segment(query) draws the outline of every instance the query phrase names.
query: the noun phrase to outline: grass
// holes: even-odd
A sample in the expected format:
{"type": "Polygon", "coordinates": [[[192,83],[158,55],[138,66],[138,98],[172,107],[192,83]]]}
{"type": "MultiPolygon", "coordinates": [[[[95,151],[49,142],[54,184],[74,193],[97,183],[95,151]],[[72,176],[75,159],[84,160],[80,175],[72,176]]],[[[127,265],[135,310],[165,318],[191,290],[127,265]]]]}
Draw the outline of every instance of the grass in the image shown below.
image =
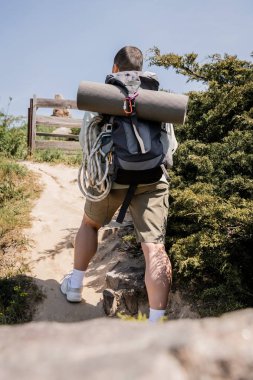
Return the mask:
{"type": "Polygon", "coordinates": [[[38,162],[45,162],[55,164],[60,163],[73,166],[78,166],[81,164],[82,160],[82,155],[81,151],[76,152],[71,154],[67,154],[66,152],[60,150],[54,149],[46,149],[42,150],[36,150],[32,156],[32,160],[38,162]]]}
{"type": "MultiPolygon", "coordinates": [[[[49,148],[47,149],[39,149],[35,150],[32,156],[32,160],[39,162],[62,163],[68,165],[80,165],[82,161],[82,155],[81,151],[73,151],[69,152],[58,149],[49,148]]],[[[38,132],[43,132],[52,133],[55,129],[55,127],[47,126],[40,126],[40,125],[36,127],[38,132]]],[[[37,136],[36,139],[39,140],[52,140],[52,137],[46,136],[37,136]]],[[[74,128],[69,132],[75,134],[80,133],[80,129],[74,128]]],[[[58,140],[63,141],[67,140],[64,138],[58,137],[54,137],[53,140],[56,141],[58,140]]]]}
{"type": "Polygon", "coordinates": [[[37,302],[42,301],[43,295],[40,290],[34,282],[32,278],[25,275],[17,275],[19,274],[8,277],[0,278],[0,324],[12,324],[23,323],[31,321],[36,307],[37,302]]]}
{"type": "MultiPolygon", "coordinates": [[[[117,313],[117,317],[122,320],[125,321],[146,322],[148,321],[148,317],[144,314],[140,312],[135,316],[128,315],[121,313],[117,313]]],[[[161,323],[168,321],[168,317],[164,316],[165,317],[161,317],[158,322],[161,323]]]]}
{"type": "Polygon", "coordinates": [[[0,249],[2,250],[9,246],[18,246],[19,244],[24,242],[24,237],[21,230],[29,226],[29,215],[31,208],[29,201],[36,198],[40,193],[40,188],[37,183],[35,175],[30,173],[26,168],[8,159],[3,158],[2,156],[0,164],[0,245],[0,249]],[[6,236],[9,242],[6,241],[6,236]]]}
{"type": "Polygon", "coordinates": [[[126,314],[121,313],[117,313],[117,317],[122,320],[125,321],[131,321],[146,322],[148,319],[146,315],[147,314],[142,314],[140,311],[137,316],[126,315],[126,314]]]}
{"type": "Polygon", "coordinates": [[[10,324],[27,322],[31,320],[35,307],[36,302],[42,299],[43,295],[36,285],[31,277],[27,276],[29,269],[25,255],[25,249],[28,243],[22,229],[29,227],[30,223],[30,213],[32,206],[32,201],[40,195],[41,188],[38,184],[36,176],[30,172],[24,167],[11,160],[1,156],[0,167],[0,324],[10,324]]]}

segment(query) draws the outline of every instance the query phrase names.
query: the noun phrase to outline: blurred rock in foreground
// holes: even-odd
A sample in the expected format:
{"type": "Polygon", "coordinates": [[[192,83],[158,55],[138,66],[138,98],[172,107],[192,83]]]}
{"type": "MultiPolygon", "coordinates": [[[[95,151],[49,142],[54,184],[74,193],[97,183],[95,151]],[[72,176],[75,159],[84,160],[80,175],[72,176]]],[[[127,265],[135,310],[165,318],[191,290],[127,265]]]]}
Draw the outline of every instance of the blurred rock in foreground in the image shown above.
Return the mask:
{"type": "Polygon", "coordinates": [[[147,322],[134,322],[103,318],[84,322],[64,324],[42,322],[16,326],[1,326],[0,331],[0,376],[1,380],[9,379],[32,380],[106,379],[114,380],[154,379],[185,380],[221,380],[253,380],[253,309],[247,309],[227,314],[219,318],[195,319],[197,320],[184,319],[151,325],[147,322]]]}

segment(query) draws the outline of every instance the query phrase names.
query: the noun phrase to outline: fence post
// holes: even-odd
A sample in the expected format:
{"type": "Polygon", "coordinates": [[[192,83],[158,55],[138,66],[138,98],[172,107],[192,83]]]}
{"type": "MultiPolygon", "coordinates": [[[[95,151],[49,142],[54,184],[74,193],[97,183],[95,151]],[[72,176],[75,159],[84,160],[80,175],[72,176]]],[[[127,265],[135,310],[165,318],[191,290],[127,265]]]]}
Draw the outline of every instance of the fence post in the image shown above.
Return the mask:
{"type": "MultiPolygon", "coordinates": [[[[31,116],[30,107],[28,109],[28,117],[27,121],[28,119],[27,128],[27,147],[28,153],[30,156],[30,137],[31,121],[31,116]]],[[[31,98],[30,100],[30,105],[31,107],[31,98]]]]}
{"type": "Polygon", "coordinates": [[[31,141],[32,125],[32,113],[33,103],[33,99],[30,99],[30,107],[28,109],[28,119],[27,136],[27,145],[28,155],[31,155],[31,141]]]}
{"type": "Polygon", "coordinates": [[[36,95],[34,95],[32,101],[32,106],[30,110],[31,116],[31,149],[30,147],[31,154],[34,152],[35,148],[36,130],[36,112],[37,108],[36,101],[36,95]]]}

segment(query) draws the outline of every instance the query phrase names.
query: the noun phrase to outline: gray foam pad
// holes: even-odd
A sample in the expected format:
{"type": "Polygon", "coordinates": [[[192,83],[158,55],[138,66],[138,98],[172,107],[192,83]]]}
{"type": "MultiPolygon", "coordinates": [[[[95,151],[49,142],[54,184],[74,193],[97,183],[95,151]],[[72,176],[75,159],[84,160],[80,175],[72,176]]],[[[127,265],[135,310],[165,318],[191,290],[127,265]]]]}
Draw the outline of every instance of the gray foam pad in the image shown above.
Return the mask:
{"type": "MultiPolygon", "coordinates": [[[[138,117],[148,120],[181,124],[184,123],[187,108],[188,96],[185,95],[169,93],[164,91],[155,91],[139,89],[138,91],[139,95],[136,99],[136,112],[138,117]]],[[[77,98],[77,105],[78,109],[112,115],[125,116],[123,108],[124,100],[126,96],[122,89],[113,85],[108,84],[104,84],[86,81],[82,81],[78,89],[77,98]]]]}

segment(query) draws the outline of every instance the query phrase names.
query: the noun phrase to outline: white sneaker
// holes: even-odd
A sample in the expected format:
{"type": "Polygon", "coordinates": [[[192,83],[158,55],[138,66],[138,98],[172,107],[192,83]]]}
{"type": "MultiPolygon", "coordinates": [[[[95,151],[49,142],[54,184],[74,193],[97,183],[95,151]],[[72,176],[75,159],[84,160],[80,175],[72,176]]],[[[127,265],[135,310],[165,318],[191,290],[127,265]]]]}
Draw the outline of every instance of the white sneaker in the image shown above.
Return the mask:
{"type": "Polygon", "coordinates": [[[72,288],[70,284],[71,284],[71,277],[72,273],[68,273],[63,279],[61,283],[60,289],[63,294],[66,295],[67,300],[70,302],[81,302],[82,298],[82,293],[83,287],[77,288],[72,288]]]}

